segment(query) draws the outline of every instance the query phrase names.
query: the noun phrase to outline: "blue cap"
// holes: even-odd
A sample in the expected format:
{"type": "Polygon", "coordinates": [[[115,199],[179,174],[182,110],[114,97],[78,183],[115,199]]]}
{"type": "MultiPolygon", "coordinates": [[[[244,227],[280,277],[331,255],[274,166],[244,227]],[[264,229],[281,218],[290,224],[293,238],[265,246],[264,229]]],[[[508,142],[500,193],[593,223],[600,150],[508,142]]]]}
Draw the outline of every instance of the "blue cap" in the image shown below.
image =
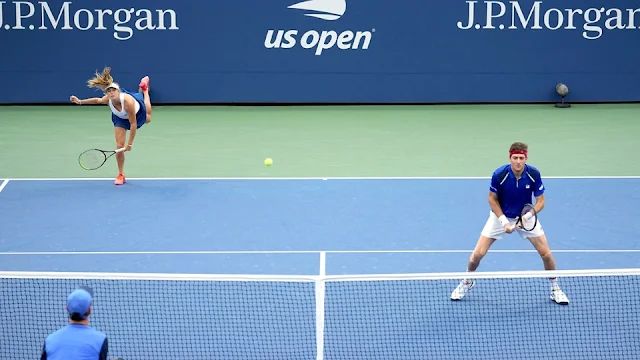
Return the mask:
{"type": "Polygon", "coordinates": [[[88,312],[92,302],[93,294],[93,290],[87,287],[83,286],[73,291],[68,297],[67,300],[67,308],[69,313],[71,314],[78,313],[84,320],[85,316],[84,315],[88,312]]]}

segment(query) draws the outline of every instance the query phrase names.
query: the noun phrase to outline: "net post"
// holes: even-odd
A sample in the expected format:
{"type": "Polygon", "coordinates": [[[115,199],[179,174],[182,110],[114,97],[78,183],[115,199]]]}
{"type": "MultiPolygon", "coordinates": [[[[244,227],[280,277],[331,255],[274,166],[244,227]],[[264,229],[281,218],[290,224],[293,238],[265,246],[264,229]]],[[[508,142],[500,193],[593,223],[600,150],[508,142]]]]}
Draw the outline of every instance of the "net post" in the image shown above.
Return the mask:
{"type": "Polygon", "coordinates": [[[317,353],[316,360],[324,360],[324,334],[325,312],[325,281],[326,275],[326,252],[320,252],[319,257],[320,257],[319,276],[315,282],[315,291],[316,323],[316,351],[317,353]]]}

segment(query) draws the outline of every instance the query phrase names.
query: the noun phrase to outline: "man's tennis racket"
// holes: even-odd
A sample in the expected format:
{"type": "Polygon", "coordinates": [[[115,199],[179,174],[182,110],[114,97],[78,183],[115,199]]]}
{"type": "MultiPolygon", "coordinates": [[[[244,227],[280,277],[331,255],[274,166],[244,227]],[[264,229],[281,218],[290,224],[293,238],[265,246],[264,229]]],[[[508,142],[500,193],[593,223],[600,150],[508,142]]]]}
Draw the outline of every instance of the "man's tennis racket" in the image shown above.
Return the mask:
{"type": "Polygon", "coordinates": [[[96,149],[90,149],[83,152],[79,155],[78,161],[81,167],[87,170],[95,170],[99,168],[106,163],[107,160],[112,156],[117,153],[125,151],[126,147],[111,151],[107,151],[96,149]]]}
{"type": "Polygon", "coordinates": [[[535,210],[534,205],[530,204],[525,204],[522,209],[518,218],[513,228],[519,227],[526,231],[532,231],[536,227],[537,223],[537,213],[535,210]]]}

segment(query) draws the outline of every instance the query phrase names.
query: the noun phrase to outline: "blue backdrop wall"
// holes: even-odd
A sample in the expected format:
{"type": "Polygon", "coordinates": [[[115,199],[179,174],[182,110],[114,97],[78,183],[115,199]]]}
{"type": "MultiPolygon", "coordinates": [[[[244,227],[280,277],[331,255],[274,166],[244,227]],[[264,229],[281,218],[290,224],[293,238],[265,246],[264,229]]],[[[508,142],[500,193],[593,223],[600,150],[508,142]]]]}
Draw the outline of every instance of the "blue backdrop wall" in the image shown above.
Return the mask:
{"type": "Polygon", "coordinates": [[[136,89],[141,76],[150,75],[153,101],[178,103],[203,102],[340,102],[556,102],[555,85],[562,81],[570,87],[569,101],[640,101],[640,2],[636,0],[476,1],[452,0],[261,0],[228,1],[216,0],[76,1],[0,1],[0,103],[67,102],[71,94],[83,97],[101,95],[85,85],[95,71],[111,65],[115,79],[125,87],[136,89]]]}

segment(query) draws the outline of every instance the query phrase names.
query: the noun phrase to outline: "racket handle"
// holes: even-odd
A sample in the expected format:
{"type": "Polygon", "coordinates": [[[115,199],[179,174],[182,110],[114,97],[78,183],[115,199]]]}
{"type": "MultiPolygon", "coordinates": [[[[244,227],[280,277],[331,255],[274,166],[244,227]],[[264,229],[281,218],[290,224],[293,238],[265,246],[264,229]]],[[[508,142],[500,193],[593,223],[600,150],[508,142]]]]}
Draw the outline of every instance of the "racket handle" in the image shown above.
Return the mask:
{"type": "Polygon", "coordinates": [[[121,148],[114,151],[117,153],[124,152],[126,149],[126,147],[121,148]]]}

